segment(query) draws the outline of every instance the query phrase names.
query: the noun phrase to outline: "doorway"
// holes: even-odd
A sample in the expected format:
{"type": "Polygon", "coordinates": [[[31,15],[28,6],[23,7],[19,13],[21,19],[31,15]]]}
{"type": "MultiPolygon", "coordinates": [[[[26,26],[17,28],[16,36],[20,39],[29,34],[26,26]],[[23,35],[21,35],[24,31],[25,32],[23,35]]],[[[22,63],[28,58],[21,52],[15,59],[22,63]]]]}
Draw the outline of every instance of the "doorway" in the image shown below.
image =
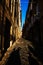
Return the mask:
{"type": "Polygon", "coordinates": [[[5,25],[4,37],[4,50],[7,51],[7,49],[10,45],[10,29],[11,25],[10,21],[6,18],[5,25]]]}

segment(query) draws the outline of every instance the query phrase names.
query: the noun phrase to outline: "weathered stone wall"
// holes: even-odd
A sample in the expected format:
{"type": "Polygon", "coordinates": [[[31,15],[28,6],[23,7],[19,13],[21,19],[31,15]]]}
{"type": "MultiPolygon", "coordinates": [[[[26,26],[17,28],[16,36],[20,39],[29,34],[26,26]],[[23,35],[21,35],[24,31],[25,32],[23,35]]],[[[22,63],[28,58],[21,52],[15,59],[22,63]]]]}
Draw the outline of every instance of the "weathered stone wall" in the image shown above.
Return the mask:
{"type": "Polygon", "coordinates": [[[43,50],[43,6],[42,8],[43,4],[42,3],[43,1],[39,0],[41,1],[37,0],[33,1],[35,0],[31,0],[31,2],[30,2],[27,10],[25,23],[23,29],[22,37],[33,42],[33,45],[35,48],[36,53],[38,57],[42,60],[43,55],[42,57],[43,53],[42,50],[43,52],[42,48],[43,50]],[[31,6],[32,3],[32,8],[31,6]],[[40,55],[41,55],[41,56],[40,57],[40,55]]]}
{"type": "Polygon", "coordinates": [[[2,53],[4,52],[5,49],[7,50],[8,47],[10,47],[13,44],[13,42],[21,36],[19,35],[20,33],[19,32],[22,32],[20,31],[20,26],[21,26],[21,20],[20,20],[20,1],[17,0],[5,0],[6,1],[2,0],[2,2],[0,2],[0,25],[1,27],[0,27],[1,29],[0,29],[0,41],[1,43],[0,43],[0,49],[2,53]],[[7,42],[5,42],[5,39],[6,39],[6,41],[9,40],[9,44],[7,44],[7,42]],[[9,37],[9,39],[6,39],[7,37],[9,37]],[[16,2],[16,5],[15,5],[15,2],[16,2]],[[8,30],[9,30],[9,33],[8,33],[8,30]],[[15,13],[15,12],[17,12],[15,13]],[[8,27],[10,27],[8,28],[8,27]],[[16,1],[17,1],[17,2],[16,1]],[[16,15],[16,16],[15,16],[16,15]],[[19,18],[18,17],[19,17],[19,18]],[[7,29],[7,30],[6,30],[7,29]],[[7,31],[7,32],[6,31],[7,31]],[[19,32],[18,32],[19,31],[19,32]],[[6,33],[5,33],[6,32],[6,33]],[[8,35],[9,35],[9,36],[8,35]],[[5,37],[6,37],[6,38],[5,37]]]}

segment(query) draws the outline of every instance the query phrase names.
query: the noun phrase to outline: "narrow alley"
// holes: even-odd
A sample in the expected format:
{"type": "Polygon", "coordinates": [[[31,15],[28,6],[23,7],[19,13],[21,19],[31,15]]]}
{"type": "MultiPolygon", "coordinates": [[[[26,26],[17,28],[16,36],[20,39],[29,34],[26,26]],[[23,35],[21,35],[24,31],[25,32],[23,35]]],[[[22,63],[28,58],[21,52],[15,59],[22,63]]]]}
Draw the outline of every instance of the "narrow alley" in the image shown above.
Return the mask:
{"type": "Polygon", "coordinates": [[[0,65],[43,65],[43,0],[24,0],[26,1],[22,0],[0,0],[0,65]]]}
{"type": "Polygon", "coordinates": [[[37,56],[36,58],[33,52],[35,51],[33,45],[32,47],[32,43],[31,42],[26,40],[22,38],[18,39],[10,48],[9,47],[3,58],[1,62],[0,61],[0,65],[42,65],[42,63],[38,60],[37,56]]]}

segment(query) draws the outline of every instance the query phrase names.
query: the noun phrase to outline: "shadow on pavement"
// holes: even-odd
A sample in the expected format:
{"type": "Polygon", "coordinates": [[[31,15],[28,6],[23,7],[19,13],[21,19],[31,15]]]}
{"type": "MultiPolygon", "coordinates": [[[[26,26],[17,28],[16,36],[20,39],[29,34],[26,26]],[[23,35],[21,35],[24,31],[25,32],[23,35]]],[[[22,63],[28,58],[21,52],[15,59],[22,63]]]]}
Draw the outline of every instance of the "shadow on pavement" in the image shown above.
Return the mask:
{"type": "Polygon", "coordinates": [[[32,65],[39,65],[37,61],[32,57],[31,56],[30,54],[29,59],[29,64],[32,65]]]}
{"type": "Polygon", "coordinates": [[[9,58],[8,59],[7,63],[4,65],[21,65],[20,57],[19,50],[21,49],[18,48],[15,52],[15,48],[14,50],[11,54],[9,58]]]}

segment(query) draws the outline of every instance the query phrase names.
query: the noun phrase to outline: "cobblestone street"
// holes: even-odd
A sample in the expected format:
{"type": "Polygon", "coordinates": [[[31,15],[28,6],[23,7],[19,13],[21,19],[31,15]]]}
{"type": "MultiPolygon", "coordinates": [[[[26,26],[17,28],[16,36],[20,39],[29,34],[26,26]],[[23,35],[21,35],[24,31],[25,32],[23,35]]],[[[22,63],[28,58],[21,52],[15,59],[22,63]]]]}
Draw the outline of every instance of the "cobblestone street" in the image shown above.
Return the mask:
{"type": "Polygon", "coordinates": [[[1,62],[0,60],[0,65],[33,65],[31,64],[36,65],[42,65],[41,62],[37,61],[39,60],[33,55],[35,54],[32,54],[29,48],[30,46],[33,50],[35,48],[33,47],[31,42],[29,40],[29,42],[26,40],[22,38],[21,38],[17,40],[11,47],[7,49],[7,51],[4,56],[2,60],[1,62]]]}

